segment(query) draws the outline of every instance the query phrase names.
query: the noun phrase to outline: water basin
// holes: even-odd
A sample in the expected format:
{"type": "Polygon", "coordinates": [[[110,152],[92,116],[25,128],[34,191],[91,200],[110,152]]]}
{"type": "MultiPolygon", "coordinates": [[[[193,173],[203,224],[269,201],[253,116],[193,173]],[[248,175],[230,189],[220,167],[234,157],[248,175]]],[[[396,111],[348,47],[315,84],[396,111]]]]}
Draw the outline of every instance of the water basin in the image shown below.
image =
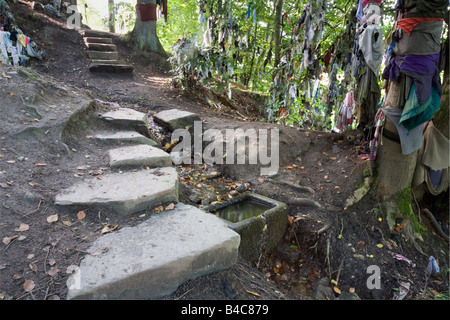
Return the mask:
{"type": "Polygon", "coordinates": [[[242,201],[235,203],[220,209],[215,212],[217,216],[225,220],[229,221],[233,223],[239,222],[253,217],[258,217],[269,209],[275,207],[275,205],[267,202],[262,201],[252,198],[247,198],[242,201]]]}
{"type": "Polygon", "coordinates": [[[244,192],[243,194],[227,202],[203,207],[203,210],[216,215],[227,223],[229,227],[238,233],[241,237],[239,249],[239,255],[246,260],[252,262],[257,261],[261,253],[269,251],[275,247],[282,239],[287,229],[288,219],[288,208],[286,204],[264,196],[250,192],[244,192]]]}

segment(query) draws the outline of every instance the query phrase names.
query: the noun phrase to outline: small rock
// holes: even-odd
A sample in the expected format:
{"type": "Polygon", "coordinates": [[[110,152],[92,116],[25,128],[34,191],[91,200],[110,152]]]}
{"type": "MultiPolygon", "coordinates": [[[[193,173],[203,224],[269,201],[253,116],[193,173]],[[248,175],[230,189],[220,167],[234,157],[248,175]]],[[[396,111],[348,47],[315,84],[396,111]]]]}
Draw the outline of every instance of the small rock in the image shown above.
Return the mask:
{"type": "Polygon", "coordinates": [[[299,251],[296,249],[291,248],[289,245],[285,244],[281,244],[277,246],[276,246],[273,253],[281,259],[289,263],[290,264],[294,264],[299,258],[299,251]]]}

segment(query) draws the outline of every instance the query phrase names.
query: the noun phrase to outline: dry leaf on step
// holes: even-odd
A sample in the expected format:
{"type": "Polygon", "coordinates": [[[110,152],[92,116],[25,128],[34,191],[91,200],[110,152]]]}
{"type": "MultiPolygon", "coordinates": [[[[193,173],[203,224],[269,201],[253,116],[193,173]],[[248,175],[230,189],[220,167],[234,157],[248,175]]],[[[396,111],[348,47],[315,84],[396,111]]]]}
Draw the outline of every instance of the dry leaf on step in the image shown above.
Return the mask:
{"type": "Polygon", "coordinates": [[[21,232],[29,230],[29,228],[30,228],[28,224],[27,224],[21,223],[23,224],[20,224],[19,228],[16,228],[15,231],[20,232],[21,232]]]}
{"type": "Polygon", "coordinates": [[[48,223],[53,223],[58,221],[58,214],[53,214],[55,215],[51,215],[46,218],[48,219],[46,219],[48,223]]]}

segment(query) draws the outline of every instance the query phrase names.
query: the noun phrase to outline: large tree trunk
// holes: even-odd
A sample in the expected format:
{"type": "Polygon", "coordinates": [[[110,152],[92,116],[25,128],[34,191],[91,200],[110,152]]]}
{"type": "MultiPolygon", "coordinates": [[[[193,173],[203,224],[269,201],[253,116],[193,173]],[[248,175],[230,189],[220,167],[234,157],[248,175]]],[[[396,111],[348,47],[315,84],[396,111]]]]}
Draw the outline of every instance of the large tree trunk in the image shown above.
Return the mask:
{"type": "MultiPolygon", "coordinates": [[[[167,55],[158,38],[156,29],[157,25],[156,16],[156,10],[154,16],[151,20],[142,21],[141,13],[140,10],[136,9],[136,21],[134,29],[132,32],[132,36],[135,42],[139,49],[144,50],[151,51],[159,54],[164,56],[168,56],[167,55]]],[[[137,5],[141,4],[145,5],[150,4],[154,4],[156,7],[156,0],[137,0],[137,5]]]]}
{"type": "Polygon", "coordinates": [[[109,20],[108,22],[109,30],[111,33],[115,33],[115,15],[114,4],[114,0],[108,0],[108,4],[109,20]]]}
{"type": "MultiPolygon", "coordinates": [[[[381,136],[382,144],[378,149],[377,158],[378,169],[377,184],[377,191],[378,197],[382,200],[387,199],[407,188],[411,186],[417,159],[417,151],[407,155],[402,155],[401,144],[381,136]]],[[[386,98],[385,105],[394,108],[401,108],[397,104],[398,95],[399,93],[399,82],[390,82],[386,98]]],[[[394,124],[386,116],[384,128],[394,133],[398,133],[394,124]]]]}
{"type": "Polygon", "coordinates": [[[278,65],[280,61],[281,57],[281,32],[282,16],[283,0],[277,0],[275,3],[275,17],[274,38],[274,67],[275,69],[278,65]]]}
{"type": "MultiPolygon", "coordinates": [[[[414,203],[419,199],[425,190],[423,187],[418,195],[418,189],[412,186],[418,159],[419,151],[414,152],[403,156],[400,144],[383,137],[383,144],[379,146],[377,155],[378,173],[376,187],[377,194],[380,199],[384,201],[384,208],[386,212],[386,218],[391,230],[395,228],[397,222],[404,225],[402,232],[410,239],[421,239],[421,228],[412,208],[414,203]]],[[[448,57],[447,55],[445,66],[446,69],[444,78],[443,89],[443,93],[441,97],[441,107],[440,111],[436,113],[433,119],[433,125],[448,138],[449,118],[449,107],[448,92],[449,88],[448,75],[448,57]]],[[[400,91],[398,82],[389,82],[387,95],[383,105],[396,108],[403,108],[403,105],[398,105],[398,99],[400,91]]],[[[398,133],[396,128],[387,116],[383,128],[394,133],[398,133]]]]}

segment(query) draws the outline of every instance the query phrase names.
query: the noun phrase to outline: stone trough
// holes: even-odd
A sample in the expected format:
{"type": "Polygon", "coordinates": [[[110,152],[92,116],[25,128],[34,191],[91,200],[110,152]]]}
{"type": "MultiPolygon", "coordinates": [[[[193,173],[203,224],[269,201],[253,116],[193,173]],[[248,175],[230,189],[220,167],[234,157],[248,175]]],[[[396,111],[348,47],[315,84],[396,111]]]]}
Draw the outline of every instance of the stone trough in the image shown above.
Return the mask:
{"type": "Polygon", "coordinates": [[[214,214],[225,221],[231,229],[238,233],[241,237],[241,242],[239,248],[239,255],[246,260],[252,262],[257,260],[261,253],[267,252],[274,248],[280,241],[286,232],[288,221],[288,207],[285,203],[251,192],[244,192],[244,193],[228,202],[204,207],[203,210],[214,214]]]}

